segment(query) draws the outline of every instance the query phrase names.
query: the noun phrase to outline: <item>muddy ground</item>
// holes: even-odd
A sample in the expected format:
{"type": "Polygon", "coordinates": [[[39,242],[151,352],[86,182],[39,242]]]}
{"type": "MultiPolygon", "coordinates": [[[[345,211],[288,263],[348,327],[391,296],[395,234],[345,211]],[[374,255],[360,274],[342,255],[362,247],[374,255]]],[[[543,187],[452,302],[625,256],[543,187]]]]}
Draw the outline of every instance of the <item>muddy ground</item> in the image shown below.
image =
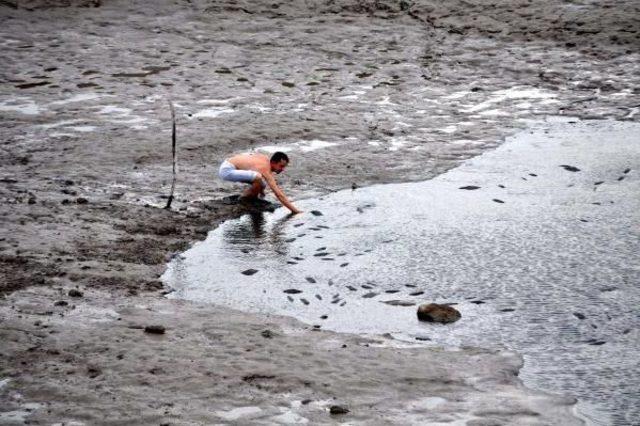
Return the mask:
{"type": "MultiPolygon", "coordinates": [[[[112,423],[128,423],[131,414],[153,405],[154,395],[105,404],[104,388],[115,394],[133,382],[116,382],[115,377],[133,378],[133,370],[157,342],[168,352],[161,388],[185,379],[181,349],[197,360],[203,355],[198,324],[211,322],[242,336],[222,346],[219,362],[243,369],[252,362],[240,352],[268,340],[247,332],[265,319],[162,300],[165,290],[158,279],[168,259],[223,221],[243,213],[242,207],[225,205],[221,198],[239,189],[216,179],[217,164],[232,153],[276,145],[290,150],[292,164],[280,181],[292,199],[322,195],[329,191],[378,183],[428,179],[498,144],[510,133],[548,115],[593,119],[638,120],[640,105],[640,7],[635,1],[571,2],[512,1],[390,2],[334,1],[297,2],[177,1],[137,2],[9,1],[0,1],[0,106],[1,126],[0,177],[0,290],[2,294],[2,381],[0,398],[14,410],[28,402],[48,405],[34,407],[34,421],[111,422],[104,408],[114,415],[112,423]],[[170,118],[167,100],[172,99],[177,111],[179,178],[172,210],[163,209],[171,182],[170,118]],[[135,310],[137,328],[160,320],[169,329],[163,340],[153,340],[140,329],[117,324],[135,310]],[[83,379],[67,387],[65,350],[82,360],[69,374],[83,379]],[[108,356],[125,351],[133,358],[125,371],[118,372],[108,356]],[[72,401],[87,410],[77,416],[68,413],[70,388],[86,396],[72,401]],[[81,306],[86,310],[113,308],[114,313],[93,317],[73,313],[81,306]],[[174,323],[171,316],[157,319],[155,310],[183,315],[174,323]],[[93,359],[100,366],[98,376],[83,366],[93,359]],[[74,287],[85,295],[73,301],[67,294],[74,287]],[[82,344],[88,336],[108,349],[82,344]],[[43,381],[57,390],[41,391],[43,381]]],[[[182,408],[168,423],[207,423],[225,418],[212,413],[250,399],[254,388],[240,380],[226,390],[242,395],[225,401],[207,393],[201,379],[188,377],[200,386],[191,399],[206,400],[212,411],[202,417],[185,417],[192,407],[183,399],[171,402],[182,408]]],[[[296,385],[286,389],[302,398],[306,361],[322,361],[319,352],[299,348],[278,353],[278,359],[293,366],[296,385]]],[[[367,382],[357,393],[344,390],[333,392],[359,405],[380,386],[407,374],[379,363],[381,378],[367,382]]],[[[288,344],[354,338],[309,331],[281,335],[288,344]]],[[[357,367],[358,352],[329,362],[334,372],[357,367]]],[[[379,349],[381,356],[400,363],[412,356],[392,349],[379,349]]],[[[145,364],[134,374],[148,388],[157,388],[145,364]]],[[[487,412],[478,421],[514,422],[515,416],[487,412]]],[[[554,410],[528,408],[531,423],[556,414],[554,410]]],[[[528,393],[510,377],[512,401],[528,393]]],[[[397,392],[396,402],[424,386],[413,381],[405,393],[397,392]]],[[[485,376],[495,381],[503,367],[496,367],[485,376]]],[[[268,396],[280,395],[284,389],[265,387],[268,396]]],[[[373,410],[353,421],[376,418],[373,410]]],[[[566,407],[567,401],[550,400],[545,403],[566,407]]]]}

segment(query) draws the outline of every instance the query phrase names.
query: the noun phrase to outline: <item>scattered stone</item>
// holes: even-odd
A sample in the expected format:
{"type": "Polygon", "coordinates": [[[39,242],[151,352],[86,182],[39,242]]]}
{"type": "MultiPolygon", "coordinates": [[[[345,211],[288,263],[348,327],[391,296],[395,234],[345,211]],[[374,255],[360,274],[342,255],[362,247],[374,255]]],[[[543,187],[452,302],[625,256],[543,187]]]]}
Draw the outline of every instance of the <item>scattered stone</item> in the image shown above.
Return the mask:
{"type": "Polygon", "coordinates": [[[574,312],[573,315],[577,318],[581,320],[583,320],[587,317],[585,315],[579,312],[574,312]]]}
{"type": "Polygon", "coordinates": [[[503,308],[505,309],[501,309],[500,312],[512,312],[516,310],[512,308],[503,308]]]}
{"type": "Polygon", "coordinates": [[[479,186],[469,185],[468,186],[464,186],[459,188],[459,189],[468,190],[473,190],[480,189],[480,187],[479,186]]]}
{"type": "Polygon", "coordinates": [[[338,405],[332,405],[330,408],[330,414],[333,415],[341,415],[349,413],[350,410],[345,407],[338,405]]]}
{"type": "Polygon", "coordinates": [[[88,199],[87,199],[83,197],[79,197],[76,199],[76,203],[79,204],[87,204],[89,202],[88,199]]]}
{"type": "Polygon", "coordinates": [[[326,320],[328,317],[328,315],[324,315],[320,316],[320,319],[326,320]]]}
{"type": "Polygon", "coordinates": [[[100,375],[102,372],[99,367],[91,366],[87,369],[88,376],[91,378],[94,378],[100,375]]]}
{"type": "Polygon", "coordinates": [[[420,305],[417,311],[417,316],[420,321],[444,323],[453,323],[461,318],[460,312],[450,306],[432,303],[420,305]]]}
{"type": "Polygon", "coordinates": [[[621,176],[616,180],[621,181],[625,178],[625,176],[621,176]]]}
{"type": "Polygon", "coordinates": [[[240,272],[244,275],[250,276],[253,275],[259,271],[255,269],[247,269],[247,270],[240,272]]]}
{"type": "Polygon", "coordinates": [[[505,202],[499,199],[493,199],[492,201],[496,202],[497,203],[503,203],[505,202]]]}
{"type": "Polygon", "coordinates": [[[306,281],[310,283],[316,283],[316,280],[312,277],[305,277],[306,281]]]}
{"type": "Polygon", "coordinates": [[[290,88],[295,87],[295,84],[291,82],[282,82],[282,84],[285,88],[286,87],[290,88]]]}
{"type": "Polygon", "coordinates": [[[415,302],[399,300],[389,300],[387,301],[381,301],[381,303],[384,303],[393,306],[413,306],[416,304],[415,302]]]}
{"type": "Polygon", "coordinates": [[[503,189],[507,187],[503,186],[505,185],[499,184],[498,187],[503,188],[503,189]]]}
{"type": "Polygon", "coordinates": [[[83,297],[83,293],[80,291],[76,289],[70,289],[68,293],[68,296],[73,297],[83,297]]]}
{"type": "Polygon", "coordinates": [[[297,294],[302,293],[302,291],[297,289],[287,289],[283,291],[283,292],[287,294],[297,294]]]}
{"type": "Polygon", "coordinates": [[[478,305],[486,303],[485,302],[481,300],[473,300],[469,302],[474,304],[478,305]]]}
{"type": "Polygon", "coordinates": [[[271,330],[266,329],[268,330],[263,330],[261,333],[262,337],[267,338],[271,338],[275,335],[274,334],[271,330]]]}
{"type": "Polygon", "coordinates": [[[144,331],[144,332],[152,334],[165,334],[166,330],[164,326],[160,325],[148,325],[150,326],[145,326],[144,331]]]}
{"type": "Polygon", "coordinates": [[[290,302],[294,302],[294,299],[290,296],[288,294],[287,298],[290,302]]]}
{"type": "Polygon", "coordinates": [[[580,169],[574,166],[568,165],[560,165],[564,170],[572,172],[579,172],[580,170],[580,169]]]}
{"type": "Polygon", "coordinates": [[[323,215],[322,212],[321,212],[317,210],[313,210],[309,212],[315,216],[321,216],[323,215]]]}
{"type": "Polygon", "coordinates": [[[372,298],[380,294],[376,292],[369,292],[363,295],[362,294],[362,298],[372,298]]]}
{"type": "Polygon", "coordinates": [[[397,293],[401,290],[395,290],[391,289],[393,290],[385,290],[385,293],[391,294],[396,293],[397,293]]]}
{"type": "Polygon", "coordinates": [[[300,298],[300,301],[305,305],[309,305],[310,303],[307,299],[303,298],[300,298]]]}
{"type": "Polygon", "coordinates": [[[59,300],[59,301],[54,302],[54,306],[68,306],[68,302],[67,302],[63,300],[59,300]]]}
{"type": "Polygon", "coordinates": [[[431,339],[429,337],[425,336],[415,336],[415,340],[422,341],[431,341],[431,339]]]}
{"type": "Polygon", "coordinates": [[[357,291],[358,289],[350,285],[345,286],[351,291],[357,291]]]}
{"type": "Polygon", "coordinates": [[[624,174],[628,174],[631,170],[632,169],[628,168],[624,170],[623,173],[624,174]]]}
{"type": "Polygon", "coordinates": [[[340,267],[345,267],[349,265],[349,263],[348,262],[340,264],[340,267]]]}
{"type": "Polygon", "coordinates": [[[424,294],[424,291],[417,291],[409,293],[410,296],[418,296],[424,294]]]}
{"type": "Polygon", "coordinates": [[[536,177],[539,175],[533,173],[529,173],[529,176],[536,177]]]}
{"type": "Polygon", "coordinates": [[[593,184],[596,186],[600,185],[604,183],[604,181],[598,181],[593,184]]]}
{"type": "Polygon", "coordinates": [[[319,294],[315,294],[315,296],[318,300],[322,300],[322,298],[319,294]]]}
{"type": "Polygon", "coordinates": [[[370,289],[374,288],[370,285],[364,284],[360,286],[363,288],[366,289],[370,289]]]}

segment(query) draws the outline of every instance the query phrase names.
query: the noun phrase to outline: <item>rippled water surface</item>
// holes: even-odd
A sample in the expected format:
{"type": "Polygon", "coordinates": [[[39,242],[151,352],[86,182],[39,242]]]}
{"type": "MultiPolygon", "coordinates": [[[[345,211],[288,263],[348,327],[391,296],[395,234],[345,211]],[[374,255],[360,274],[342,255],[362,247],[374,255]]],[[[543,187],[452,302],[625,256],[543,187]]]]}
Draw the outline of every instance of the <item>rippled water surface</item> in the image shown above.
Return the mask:
{"type": "MultiPolygon", "coordinates": [[[[176,290],[172,297],[211,302],[247,311],[289,315],[325,329],[361,333],[389,333],[397,338],[441,345],[505,346],[524,354],[525,366],[520,376],[532,387],[573,395],[601,410],[596,420],[605,423],[629,424],[640,418],[640,356],[640,178],[640,124],[611,122],[545,123],[518,135],[495,150],[484,154],[428,182],[378,186],[332,194],[326,197],[297,203],[307,213],[291,218],[281,208],[273,214],[252,214],[224,224],[171,263],[163,279],[176,290]],[[427,302],[454,303],[463,315],[459,322],[446,326],[418,323],[414,306],[393,306],[389,301],[417,304],[427,302]],[[321,217],[310,213],[311,209],[322,211],[321,217]]],[[[380,167],[394,167],[380,158],[380,167]]]]}

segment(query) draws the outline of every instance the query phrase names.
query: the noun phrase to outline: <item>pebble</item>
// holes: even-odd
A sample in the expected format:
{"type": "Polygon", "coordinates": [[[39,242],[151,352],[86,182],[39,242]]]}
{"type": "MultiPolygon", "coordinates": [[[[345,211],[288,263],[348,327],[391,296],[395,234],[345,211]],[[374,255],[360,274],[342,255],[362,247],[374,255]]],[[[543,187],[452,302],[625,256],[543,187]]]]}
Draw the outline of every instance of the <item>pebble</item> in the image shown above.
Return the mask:
{"type": "Polygon", "coordinates": [[[323,216],[322,212],[321,212],[317,210],[313,210],[309,212],[315,216],[323,216]]]}
{"type": "Polygon", "coordinates": [[[329,410],[331,415],[341,415],[346,414],[350,412],[350,410],[343,406],[337,405],[332,405],[329,410]]]}
{"type": "Polygon", "coordinates": [[[287,289],[283,291],[283,292],[287,294],[297,294],[302,293],[302,291],[297,289],[287,289]]]}
{"type": "Polygon", "coordinates": [[[340,264],[340,267],[345,267],[349,265],[349,263],[348,262],[340,264]]]}
{"type": "Polygon", "coordinates": [[[387,301],[381,301],[381,303],[384,303],[393,306],[413,306],[417,303],[413,302],[400,300],[389,300],[387,301]]]}
{"type": "Polygon", "coordinates": [[[310,303],[307,299],[303,298],[300,299],[300,300],[303,304],[307,305],[311,304],[310,303]]]}
{"type": "Polygon", "coordinates": [[[362,294],[362,298],[372,298],[380,294],[375,292],[374,292],[370,292],[363,295],[362,294]]]}
{"type": "Polygon", "coordinates": [[[472,185],[468,185],[466,186],[460,187],[459,189],[468,190],[472,190],[481,189],[479,188],[481,187],[472,185]]]}
{"type": "Polygon", "coordinates": [[[148,325],[150,326],[145,326],[144,331],[144,332],[152,334],[165,334],[166,330],[164,326],[160,325],[148,325]]]}
{"type": "Polygon", "coordinates": [[[499,199],[493,199],[494,202],[499,203],[503,203],[505,202],[499,199]]]}
{"type": "Polygon", "coordinates": [[[255,269],[247,269],[247,270],[240,272],[243,274],[249,276],[253,275],[259,271],[255,269]]]}
{"type": "Polygon", "coordinates": [[[310,283],[316,283],[316,280],[312,277],[305,277],[306,280],[310,283]]]}
{"type": "Polygon", "coordinates": [[[567,171],[574,172],[579,172],[580,170],[580,169],[574,166],[568,165],[560,165],[560,167],[561,167],[567,171]]]}
{"type": "Polygon", "coordinates": [[[83,297],[83,293],[80,291],[76,289],[70,289],[68,293],[68,296],[73,297],[83,297]]]}

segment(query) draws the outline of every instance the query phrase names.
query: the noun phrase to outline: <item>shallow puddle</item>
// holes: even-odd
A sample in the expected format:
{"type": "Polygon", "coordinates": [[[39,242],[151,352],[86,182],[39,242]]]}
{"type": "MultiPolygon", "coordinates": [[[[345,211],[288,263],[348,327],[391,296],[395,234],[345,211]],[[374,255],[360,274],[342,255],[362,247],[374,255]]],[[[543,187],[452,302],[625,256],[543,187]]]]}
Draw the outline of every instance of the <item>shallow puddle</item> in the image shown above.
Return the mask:
{"type": "MultiPolygon", "coordinates": [[[[639,338],[640,274],[640,153],[639,124],[601,121],[581,123],[547,123],[515,136],[494,151],[483,154],[430,181],[369,187],[298,202],[306,214],[290,217],[281,208],[274,213],[252,214],[225,223],[171,263],[163,279],[176,290],[171,297],[215,303],[246,311],[293,316],[310,324],[335,331],[374,334],[388,333],[401,340],[448,346],[508,347],[524,355],[526,364],[520,375],[528,386],[572,395],[598,407],[599,412],[584,413],[597,422],[624,424],[640,417],[636,391],[640,387],[639,338]],[[416,317],[416,305],[427,302],[452,303],[462,314],[462,320],[447,326],[419,323],[416,317]]],[[[394,167],[381,157],[380,167],[394,167]]]]}

